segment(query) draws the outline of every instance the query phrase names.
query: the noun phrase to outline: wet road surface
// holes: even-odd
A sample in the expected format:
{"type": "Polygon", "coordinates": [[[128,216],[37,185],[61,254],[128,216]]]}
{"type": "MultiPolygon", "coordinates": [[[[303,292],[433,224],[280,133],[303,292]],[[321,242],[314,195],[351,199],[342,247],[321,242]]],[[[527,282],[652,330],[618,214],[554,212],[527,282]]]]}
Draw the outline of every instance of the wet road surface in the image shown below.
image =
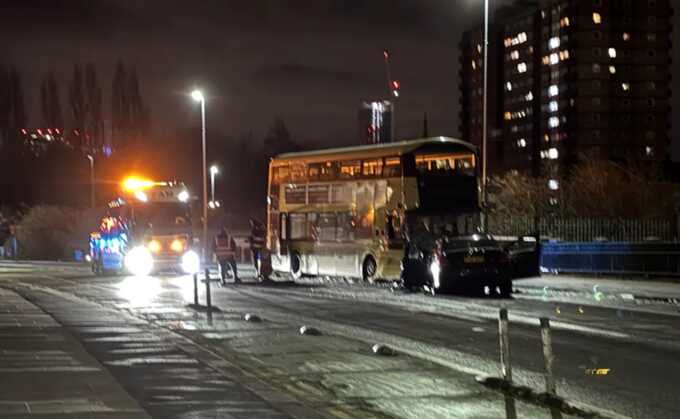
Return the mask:
{"type": "MultiPolygon", "coordinates": [[[[543,387],[540,332],[533,322],[540,315],[550,316],[558,325],[553,332],[559,395],[625,417],[653,418],[680,417],[676,398],[680,375],[680,360],[676,347],[680,317],[550,301],[473,299],[457,297],[432,298],[416,294],[393,293],[384,288],[330,283],[315,283],[213,287],[213,303],[223,310],[208,318],[205,312],[187,309],[194,296],[190,277],[133,278],[129,277],[94,278],[80,268],[53,270],[42,268],[4,274],[0,266],[0,286],[11,286],[70,330],[148,413],[155,417],[311,417],[312,412],[319,417],[505,417],[504,398],[474,383],[472,373],[498,375],[498,340],[495,313],[502,305],[518,315],[511,325],[511,348],[516,381],[541,391],[543,387]],[[370,343],[384,342],[415,357],[378,358],[370,354],[370,343]],[[325,336],[301,338],[295,329],[303,323],[317,326],[325,336]],[[252,311],[266,320],[260,324],[243,322],[241,315],[252,311]],[[594,368],[610,369],[606,377],[586,374],[594,368]]],[[[546,410],[517,401],[518,417],[556,417],[546,410]]],[[[201,302],[205,301],[201,284],[201,302]]]]}

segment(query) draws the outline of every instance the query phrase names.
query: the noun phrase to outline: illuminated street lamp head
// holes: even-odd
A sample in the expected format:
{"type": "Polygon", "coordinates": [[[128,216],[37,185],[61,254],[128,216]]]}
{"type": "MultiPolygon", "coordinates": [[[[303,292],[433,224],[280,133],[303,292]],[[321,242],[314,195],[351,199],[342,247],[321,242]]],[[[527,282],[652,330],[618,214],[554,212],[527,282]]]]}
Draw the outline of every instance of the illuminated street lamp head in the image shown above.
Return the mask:
{"type": "Polygon", "coordinates": [[[192,91],[191,95],[194,100],[198,102],[202,102],[204,101],[204,97],[201,91],[199,90],[196,90],[192,91]]]}
{"type": "Polygon", "coordinates": [[[210,167],[210,170],[211,174],[215,175],[219,173],[219,170],[217,166],[214,165],[210,167]]]}

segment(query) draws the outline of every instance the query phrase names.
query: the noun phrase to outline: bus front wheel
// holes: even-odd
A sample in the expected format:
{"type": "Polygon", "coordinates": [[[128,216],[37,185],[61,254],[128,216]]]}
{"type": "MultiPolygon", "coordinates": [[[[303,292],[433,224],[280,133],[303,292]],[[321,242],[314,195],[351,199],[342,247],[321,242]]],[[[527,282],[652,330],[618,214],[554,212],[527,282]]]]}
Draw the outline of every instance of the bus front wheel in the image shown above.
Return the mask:
{"type": "Polygon", "coordinates": [[[290,273],[293,279],[298,279],[302,276],[301,269],[301,262],[300,255],[297,253],[292,253],[290,257],[290,273]]]}
{"type": "Polygon", "coordinates": [[[377,264],[375,260],[372,256],[367,256],[364,261],[362,267],[362,278],[365,282],[374,283],[376,278],[377,270],[377,264]]]}

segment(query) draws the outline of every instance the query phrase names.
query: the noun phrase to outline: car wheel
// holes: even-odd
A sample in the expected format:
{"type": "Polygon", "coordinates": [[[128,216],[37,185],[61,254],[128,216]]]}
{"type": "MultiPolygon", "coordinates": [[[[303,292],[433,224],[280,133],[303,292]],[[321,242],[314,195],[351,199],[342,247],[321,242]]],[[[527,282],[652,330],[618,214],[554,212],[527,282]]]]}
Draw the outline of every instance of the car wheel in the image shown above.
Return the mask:
{"type": "Polygon", "coordinates": [[[373,284],[375,280],[377,272],[377,264],[374,258],[369,255],[365,259],[362,265],[362,279],[366,282],[373,284]]]}
{"type": "Polygon", "coordinates": [[[302,276],[301,267],[301,262],[300,255],[297,253],[292,253],[291,255],[290,266],[290,274],[293,279],[298,279],[302,276]]]}

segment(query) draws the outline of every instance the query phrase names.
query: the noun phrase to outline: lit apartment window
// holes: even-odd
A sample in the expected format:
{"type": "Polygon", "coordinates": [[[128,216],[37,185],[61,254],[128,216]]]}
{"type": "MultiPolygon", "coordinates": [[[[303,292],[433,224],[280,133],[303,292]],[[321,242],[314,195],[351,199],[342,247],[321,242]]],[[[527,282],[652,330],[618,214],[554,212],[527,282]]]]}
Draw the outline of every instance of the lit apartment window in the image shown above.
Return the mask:
{"type": "Polygon", "coordinates": [[[609,48],[608,50],[608,54],[610,58],[616,58],[617,54],[617,52],[615,48],[609,48]]]}
{"type": "Polygon", "coordinates": [[[569,59],[570,55],[569,50],[562,50],[564,51],[560,51],[559,56],[562,61],[569,59]]]}
{"type": "Polygon", "coordinates": [[[550,56],[550,65],[554,65],[559,63],[559,55],[556,53],[552,53],[550,56]]]}
{"type": "Polygon", "coordinates": [[[477,52],[481,54],[482,50],[482,48],[481,44],[477,44],[476,46],[477,52]]]}
{"type": "Polygon", "coordinates": [[[505,38],[504,43],[504,45],[506,48],[511,46],[513,45],[512,38],[505,38]]]}
{"type": "Polygon", "coordinates": [[[532,101],[533,99],[533,94],[530,90],[525,96],[525,100],[528,101],[532,101]]]}
{"type": "Polygon", "coordinates": [[[527,71],[527,67],[526,63],[522,62],[517,65],[517,71],[520,73],[524,73],[527,71]]]}
{"type": "Polygon", "coordinates": [[[506,84],[506,89],[507,91],[511,91],[513,90],[513,86],[511,82],[508,81],[506,84]]]}
{"type": "Polygon", "coordinates": [[[569,17],[564,17],[560,19],[560,27],[566,27],[570,26],[570,22],[569,17]]]}
{"type": "Polygon", "coordinates": [[[477,67],[476,62],[475,60],[472,60],[471,65],[472,65],[472,69],[475,70],[476,70],[477,67]]]}
{"type": "Polygon", "coordinates": [[[592,65],[592,72],[595,73],[600,73],[601,69],[601,68],[600,64],[596,63],[595,63],[593,64],[592,65]]]}
{"type": "Polygon", "coordinates": [[[623,32],[622,37],[623,41],[629,41],[631,37],[630,35],[631,34],[627,32],[623,32]]]}
{"type": "Polygon", "coordinates": [[[550,117],[548,121],[548,124],[550,128],[554,128],[559,127],[560,123],[560,121],[558,117],[550,117]]]}
{"type": "Polygon", "coordinates": [[[559,153],[557,149],[558,148],[550,148],[548,151],[548,158],[552,160],[558,159],[559,157],[559,153]]]}
{"type": "Polygon", "coordinates": [[[551,85],[548,90],[548,93],[549,97],[553,97],[558,95],[559,93],[559,89],[557,85],[551,85]]]}
{"type": "Polygon", "coordinates": [[[550,38],[549,43],[549,48],[551,49],[555,49],[559,48],[560,44],[560,38],[556,36],[557,37],[554,37],[550,38]]]}
{"type": "Polygon", "coordinates": [[[602,19],[600,13],[596,12],[595,11],[592,15],[593,22],[596,24],[600,24],[602,23],[602,19]]]}
{"type": "Polygon", "coordinates": [[[542,63],[543,65],[547,65],[550,64],[550,57],[548,56],[544,56],[542,59],[542,63]]]}
{"type": "Polygon", "coordinates": [[[517,38],[519,42],[519,43],[523,43],[527,41],[527,36],[526,32],[520,32],[522,33],[518,34],[517,38]]]}
{"type": "Polygon", "coordinates": [[[550,190],[559,190],[559,184],[558,180],[552,179],[551,178],[548,182],[548,186],[550,190]]]}
{"type": "Polygon", "coordinates": [[[550,112],[556,112],[560,109],[559,108],[558,102],[553,100],[549,102],[548,108],[550,112]]]}
{"type": "Polygon", "coordinates": [[[521,148],[525,148],[527,145],[527,143],[525,139],[523,138],[517,141],[517,146],[521,148]]]}
{"type": "Polygon", "coordinates": [[[650,146],[646,146],[645,149],[645,155],[648,157],[653,157],[654,155],[654,148],[650,146]]]}
{"type": "Polygon", "coordinates": [[[623,83],[622,84],[622,90],[625,91],[630,91],[630,83],[625,82],[623,83]]]}
{"type": "Polygon", "coordinates": [[[610,64],[609,69],[610,74],[616,74],[617,71],[615,66],[611,65],[610,64]]]}
{"type": "Polygon", "coordinates": [[[512,60],[516,60],[519,59],[519,51],[517,50],[515,50],[510,53],[510,56],[512,60]]]}

